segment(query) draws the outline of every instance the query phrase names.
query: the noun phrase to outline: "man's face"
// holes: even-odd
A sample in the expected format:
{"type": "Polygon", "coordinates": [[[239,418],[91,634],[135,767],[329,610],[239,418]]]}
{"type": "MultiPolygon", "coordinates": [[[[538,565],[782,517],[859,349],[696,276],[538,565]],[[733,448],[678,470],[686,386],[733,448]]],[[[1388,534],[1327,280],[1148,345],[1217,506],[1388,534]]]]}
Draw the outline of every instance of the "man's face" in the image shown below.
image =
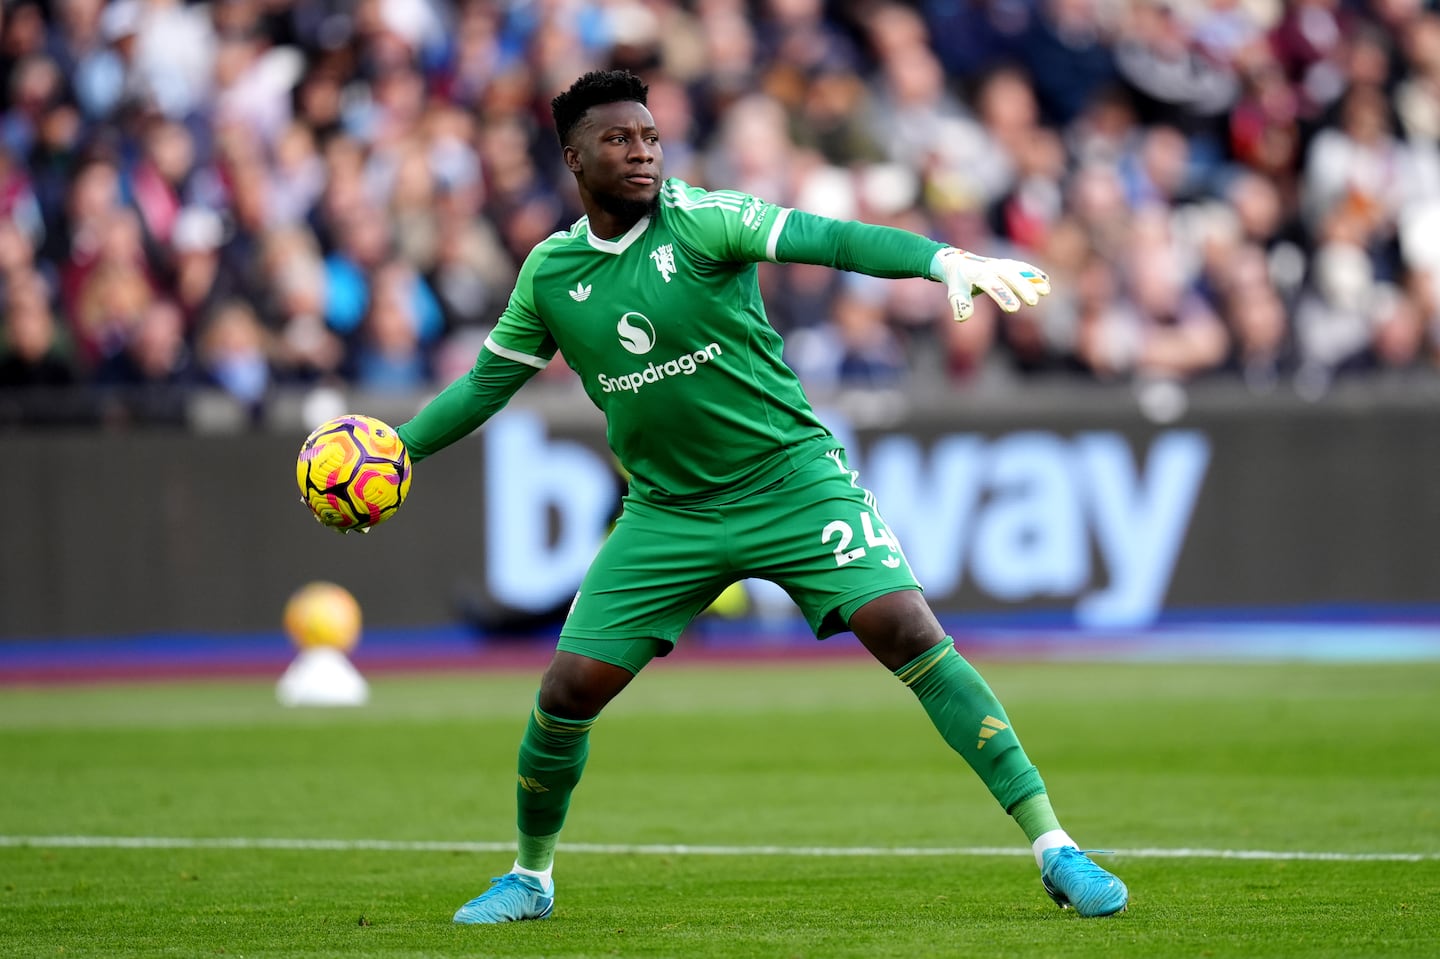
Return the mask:
{"type": "Polygon", "coordinates": [[[593,106],[573,131],[565,152],[567,164],[600,207],[612,215],[627,219],[637,219],[652,210],[657,200],[663,177],[663,154],[652,115],[644,105],[630,100],[593,106]]]}

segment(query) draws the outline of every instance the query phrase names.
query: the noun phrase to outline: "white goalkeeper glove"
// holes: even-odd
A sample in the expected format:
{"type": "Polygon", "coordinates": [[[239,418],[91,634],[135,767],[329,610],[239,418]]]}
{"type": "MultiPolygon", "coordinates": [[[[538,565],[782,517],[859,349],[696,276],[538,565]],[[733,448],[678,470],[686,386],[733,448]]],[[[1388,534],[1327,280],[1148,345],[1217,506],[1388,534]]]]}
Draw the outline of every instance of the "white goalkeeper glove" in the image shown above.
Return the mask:
{"type": "Polygon", "coordinates": [[[1032,306],[1038,304],[1040,297],[1051,292],[1048,276],[1037,267],[1018,260],[982,257],[957,248],[948,247],[936,253],[931,265],[930,278],[945,284],[956,323],[970,318],[974,308],[973,297],[976,291],[989,295],[1004,312],[1017,312],[1022,303],[1032,306]]]}

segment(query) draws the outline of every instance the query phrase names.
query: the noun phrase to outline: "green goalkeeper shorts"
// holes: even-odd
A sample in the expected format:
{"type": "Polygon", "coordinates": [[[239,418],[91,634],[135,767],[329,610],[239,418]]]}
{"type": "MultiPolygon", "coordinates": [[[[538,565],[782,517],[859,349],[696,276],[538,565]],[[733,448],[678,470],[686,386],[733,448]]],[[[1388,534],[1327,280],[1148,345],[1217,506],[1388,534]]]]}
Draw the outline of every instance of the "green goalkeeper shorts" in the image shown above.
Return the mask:
{"type": "Polygon", "coordinates": [[[827,452],[769,486],[732,503],[695,508],[674,508],[627,497],[621,516],[585,576],[561,632],[558,648],[638,671],[652,656],[667,654],[689,624],[730,584],[749,577],[770,580],[783,587],[801,610],[814,634],[821,639],[846,629],[850,616],[869,600],[896,591],[920,588],[898,543],[880,518],[872,493],[862,487],[839,449],[827,452]]]}

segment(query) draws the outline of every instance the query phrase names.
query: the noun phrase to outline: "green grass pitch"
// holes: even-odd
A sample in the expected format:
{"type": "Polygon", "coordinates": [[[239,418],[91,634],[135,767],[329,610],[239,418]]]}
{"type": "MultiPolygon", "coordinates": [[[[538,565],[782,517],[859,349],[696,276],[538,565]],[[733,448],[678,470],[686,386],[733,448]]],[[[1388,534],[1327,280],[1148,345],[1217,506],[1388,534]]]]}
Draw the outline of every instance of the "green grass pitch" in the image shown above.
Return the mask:
{"type": "Polygon", "coordinates": [[[1061,819],[1082,844],[1118,851],[1104,862],[1131,885],[1131,910],[1112,919],[1087,921],[1056,909],[1044,895],[1021,835],[936,735],[909,693],[877,666],[843,658],[761,667],[684,663],[684,651],[645,672],[600,721],[557,862],[558,907],[547,922],[455,928],[449,915],[512,862],[514,752],[535,687],[533,674],[372,677],[373,705],[353,710],[285,710],[274,703],[272,683],[224,681],[0,690],[0,955],[11,957],[649,957],[1248,957],[1440,956],[1440,664],[981,664],[1047,781],[1061,819]]]}

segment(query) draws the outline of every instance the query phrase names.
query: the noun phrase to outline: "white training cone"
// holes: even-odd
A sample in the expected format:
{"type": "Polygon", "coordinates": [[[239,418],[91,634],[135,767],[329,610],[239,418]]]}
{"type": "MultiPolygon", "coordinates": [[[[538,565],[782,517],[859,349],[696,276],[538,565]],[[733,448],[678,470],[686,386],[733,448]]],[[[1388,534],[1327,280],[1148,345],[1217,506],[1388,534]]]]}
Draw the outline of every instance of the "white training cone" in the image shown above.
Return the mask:
{"type": "Polygon", "coordinates": [[[279,702],[286,706],[357,706],[365,704],[369,698],[369,685],[344,653],[335,647],[316,646],[301,649],[278,682],[276,691],[279,702]]]}
{"type": "Polygon", "coordinates": [[[369,686],[347,656],[360,641],[362,618],[359,604],[351,593],[337,584],[317,580],[296,591],[288,601],[283,614],[284,627],[299,652],[278,682],[277,697],[285,706],[359,706],[369,701],[369,686]]]}

